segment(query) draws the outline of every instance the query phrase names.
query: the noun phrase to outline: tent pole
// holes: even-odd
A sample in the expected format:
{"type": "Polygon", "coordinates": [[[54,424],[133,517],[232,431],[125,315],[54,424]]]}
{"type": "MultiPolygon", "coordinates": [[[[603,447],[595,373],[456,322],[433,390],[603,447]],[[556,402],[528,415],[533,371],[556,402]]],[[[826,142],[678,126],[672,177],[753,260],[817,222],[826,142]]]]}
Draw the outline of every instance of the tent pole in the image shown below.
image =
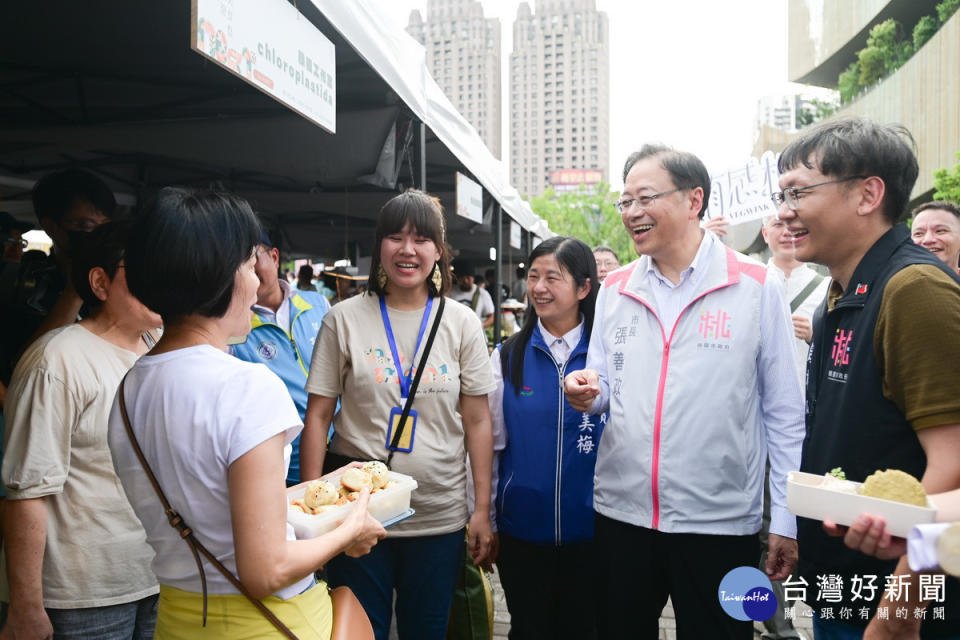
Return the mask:
{"type": "Polygon", "coordinates": [[[419,157],[420,189],[425,192],[427,191],[426,160],[426,124],[422,120],[419,124],[419,141],[418,145],[419,157]]]}
{"type": "Polygon", "coordinates": [[[493,343],[496,344],[500,343],[502,339],[501,329],[502,321],[502,312],[501,308],[502,300],[502,278],[501,269],[503,250],[502,208],[499,202],[495,202],[495,240],[496,262],[495,266],[494,301],[495,310],[493,330],[493,343]]]}

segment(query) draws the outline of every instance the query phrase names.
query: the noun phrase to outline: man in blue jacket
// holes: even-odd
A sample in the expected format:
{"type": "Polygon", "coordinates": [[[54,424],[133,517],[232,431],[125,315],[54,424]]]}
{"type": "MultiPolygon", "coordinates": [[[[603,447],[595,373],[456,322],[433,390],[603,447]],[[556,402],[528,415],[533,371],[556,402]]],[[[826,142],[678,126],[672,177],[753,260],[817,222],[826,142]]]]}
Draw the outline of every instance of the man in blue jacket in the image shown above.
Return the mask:
{"type": "MultiPolygon", "coordinates": [[[[323,318],[329,309],[329,304],[323,296],[315,292],[294,290],[285,280],[279,277],[279,250],[274,246],[267,233],[263,232],[257,251],[255,270],[260,280],[257,303],[252,307],[254,314],[251,323],[251,330],[245,342],[232,347],[232,354],[245,361],[262,363],[283,379],[303,421],[308,396],[304,388],[310,367],[314,344],[321,327],[323,318]]],[[[300,436],[292,443],[293,449],[287,477],[288,485],[300,483],[299,446],[300,436]]]]}

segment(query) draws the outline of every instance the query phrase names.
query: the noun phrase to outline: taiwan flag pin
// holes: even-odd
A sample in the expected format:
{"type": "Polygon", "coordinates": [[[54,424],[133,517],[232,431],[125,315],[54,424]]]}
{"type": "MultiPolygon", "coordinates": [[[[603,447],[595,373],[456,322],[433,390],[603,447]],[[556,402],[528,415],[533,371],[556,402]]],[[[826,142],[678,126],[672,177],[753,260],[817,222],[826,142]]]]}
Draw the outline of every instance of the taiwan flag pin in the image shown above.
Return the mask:
{"type": "Polygon", "coordinates": [[[856,295],[864,295],[866,294],[868,289],[868,285],[866,284],[858,283],[855,292],[856,295]]]}

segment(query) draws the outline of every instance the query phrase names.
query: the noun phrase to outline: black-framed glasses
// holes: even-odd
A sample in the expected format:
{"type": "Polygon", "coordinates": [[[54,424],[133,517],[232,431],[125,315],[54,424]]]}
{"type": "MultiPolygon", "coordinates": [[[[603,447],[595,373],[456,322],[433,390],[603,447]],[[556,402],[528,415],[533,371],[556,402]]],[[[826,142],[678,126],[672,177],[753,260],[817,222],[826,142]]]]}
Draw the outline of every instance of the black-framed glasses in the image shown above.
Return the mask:
{"type": "Polygon", "coordinates": [[[869,176],[848,176],[848,177],[831,180],[802,187],[789,187],[779,192],[772,193],[770,197],[775,207],[779,209],[785,202],[791,210],[797,210],[799,206],[799,194],[817,187],[826,185],[860,179],[865,179],[869,176]]]}
{"type": "Polygon", "coordinates": [[[674,189],[651,195],[639,196],[635,198],[622,199],[615,202],[614,205],[618,212],[622,214],[628,212],[635,206],[641,210],[647,210],[652,206],[656,199],[682,190],[680,187],[674,189]]]}
{"type": "Polygon", "coordinates": [[[8,237],[4,239],[4,243],[11,243],[11,244],[19,242],[21,248],[26,249],[29,244],[27,239],[20,237],[21,238],[8,237]]]}

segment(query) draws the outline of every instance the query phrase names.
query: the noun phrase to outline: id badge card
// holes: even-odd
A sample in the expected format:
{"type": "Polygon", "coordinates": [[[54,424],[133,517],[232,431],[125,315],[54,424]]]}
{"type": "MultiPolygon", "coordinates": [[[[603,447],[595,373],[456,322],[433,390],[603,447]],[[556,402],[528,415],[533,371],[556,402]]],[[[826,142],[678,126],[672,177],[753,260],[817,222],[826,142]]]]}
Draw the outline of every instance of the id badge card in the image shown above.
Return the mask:
{"type": "Polygon", "coordinates": [[[390,411],[386,441],[386,448],[389,450],[408,453],[412,451],[418,415],[416,409],[411,409],[408,416],[399,441],[396,447],[392,447],[393,435],[398,428],[403,411],[402,407],[394,407],[390,411]]]}

